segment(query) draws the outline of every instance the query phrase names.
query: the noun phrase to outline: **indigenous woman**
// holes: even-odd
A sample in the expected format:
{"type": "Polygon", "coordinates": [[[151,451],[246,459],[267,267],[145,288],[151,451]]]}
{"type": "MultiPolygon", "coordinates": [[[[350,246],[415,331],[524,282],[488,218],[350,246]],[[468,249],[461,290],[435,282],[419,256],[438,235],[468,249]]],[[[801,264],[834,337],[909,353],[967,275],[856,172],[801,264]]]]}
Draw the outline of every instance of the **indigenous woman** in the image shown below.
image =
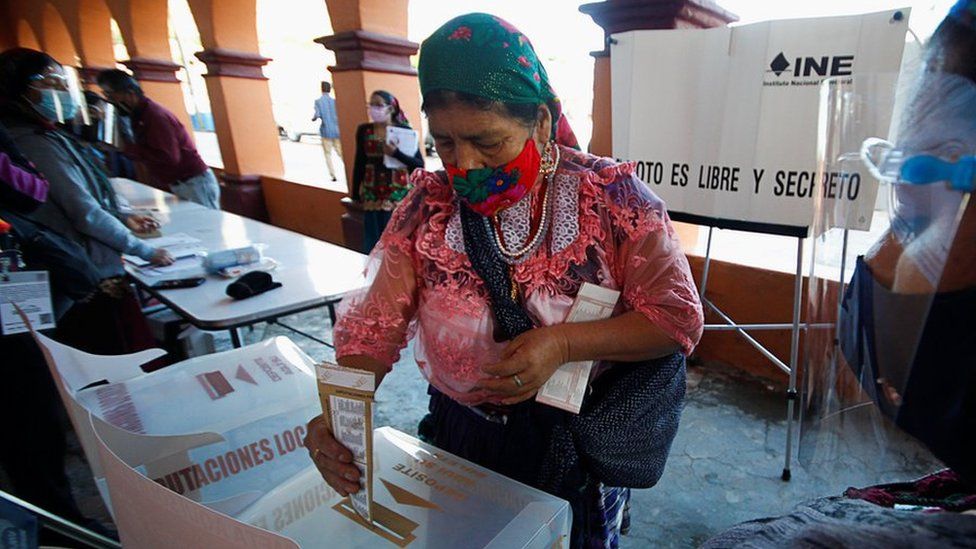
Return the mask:
{"type": "MultiPolygon", "coordinates": [[[[633,166],[587,155],[553,141],[561,109],[544,69],[528,39],[508,22],[486,14],[467,14],[448,22],[423,43],[419,65],[420,84],[431,132],[446,169],[441,172],[414,171],[411,188],[371,256],[371,286],[347,300],[334,333],[339,364],[375,372],[379,381],[391,368],[410,337],[414,338],[417,364],[430,385],[430,414],[421,422],[421,436],[434,445],[524,483],[550,489],[540,478],[550,472],[552,434],[570,422],[572,414],[534,401],[534,396],[558,367],[569,362],[595,361],[597,379],[615,369],[641,368],[650,360],[692,351],[702,332],[702,311],[695,285],[662,201],[633,175],[633,166]],[[566,324],[568,312],[585,283],[621,292],[612,319],[566,324]]],[[[560,488],[550,490],[573,506],[573,546],[615,546],[628,491],[605,484],[579,462],[560,470],[560,488]]],[[[335,440],[321,418],[312,419],[307,447],[327,482],[342,494],[358,491],[360,472],[351,463],[351,454],[335,440]]],[[[684,384],[683,359],[669,379],[677,397],[666,405],[676,426],[684,384]]],[[[663,442],[662,464],[671,438],[663,442]]]]}
{"type": "Polygon", "coordinates": [[[393,211],[409,190],[409,174],[413,169],[425,167],[419,148],[413,155],[404,154],[387,136],[387,130],[390,126],[407,129],[411,127],[396,98],[388,92],[379,89],[371,95],[368,110],[371,122],[359,125],[356,135],[356,154],[353,173],[352,198],[361,204],[364,211],[364,247],[367,254],[375,246],[388,222],[393,211]],[[387,158],[395,159],[400,166],[392,168],[388,166],[387,158]]]}

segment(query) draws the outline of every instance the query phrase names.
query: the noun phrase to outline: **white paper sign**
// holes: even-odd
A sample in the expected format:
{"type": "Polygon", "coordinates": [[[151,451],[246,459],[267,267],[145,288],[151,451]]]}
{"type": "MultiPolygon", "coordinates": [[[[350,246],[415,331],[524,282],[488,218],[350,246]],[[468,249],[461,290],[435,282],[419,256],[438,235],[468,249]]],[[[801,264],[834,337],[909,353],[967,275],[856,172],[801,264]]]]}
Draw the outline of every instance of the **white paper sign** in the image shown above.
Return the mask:
{"type": "Polygon", "coordinates": [[[14,306],[16,304],[25,314],[35,330],[42,330],[56,327],[51,297],[48,272],[44,271],[22,271],[7,273],[0,275],[0,319],[3,335],[10,335],[27,332],[29,329],[14,306]]]}
{"type": "MultiPolygon", "coordinates": [[[[536,401],[575,413],[579,413],[588,383],[594,361],[586,361],[563,364],[540,389],[536,396],[536,401]]],[[[610,318],[621,292],[584,282],[569,313],[566,322],[583,322],[610,318]]]]}
{"type": "MultiPolygon", "coordinates": [[[[417,132],[409,128],[403,128],[395,126],[388,126],[386,129],[386,142],[395,146],[401,152],[407,156],[413,157],[417,152],[419,148],[419,137],[417,132]]],[[[406,167],[406,165],[392,156],[384,155],[384,166],[393,169],[406,167]]]]}
{"type": "MultiPolygon", "coordinates": [[[[860,213],[842,221],[849,228],[868,229],[878,184],[857,174],[817,174],[817,141],[821,82],[832,77],[842,81],[870,73],[898,74],[908,25],[908,8],[855,16],[772,21],[730,28],[625,32],[615,35],[612,56],[613,147],[616,158],[637,162],[635,173],[668,203],[668,210],[710,218],[809,227],[812,223],[815,195],[864,203],[866,207],[849,209],[860,213]]],[[[884,123],[876,132],[883,137],[889,133],[884,123]]]]}

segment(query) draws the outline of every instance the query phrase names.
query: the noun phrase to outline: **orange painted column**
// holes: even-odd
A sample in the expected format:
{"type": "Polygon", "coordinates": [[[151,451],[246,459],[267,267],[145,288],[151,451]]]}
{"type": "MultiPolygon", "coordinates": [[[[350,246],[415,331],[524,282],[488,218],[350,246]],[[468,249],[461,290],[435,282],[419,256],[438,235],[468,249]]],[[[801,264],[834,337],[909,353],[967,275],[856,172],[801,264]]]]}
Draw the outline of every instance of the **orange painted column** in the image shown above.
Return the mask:
{"type": "Polygon", "coordinates": [[[12,7],[9,2],[0,2],[0,51],[4,51],[18,46],[16,31],[16,24],[18,19],[13,12],[12,7]]]}
{"type": "Polygon", "coordinates": [[[41,33],[41,9],[44,4],[27,0],[6,0],[1,6],[0,16],[6,17],[15,41],[15,46],[29,48],[37,50],[42,50],[40,37],[41,33]]]}
{"type": "Polygon", "coordinates": [[[180,82],[176,75],[181,66],[173,62],[169,41],[167,0],[104,0],[114,18],[118,24],[130,58],[121,63],[131,70],[135,79],[139,81],[146,95],[173,113],[187,129],[192,127],[186,106],[180,82]]]}
{"type": "Polygon", "coordinates": [[[78,66],[78,60],[77,49],[60,10],[51,3],[46,3],[40,7],[41,27],[40,42],[44,51],[53,57],[61,64],[67,66],[78,66]]]}
{"type": "Polygon", "coordinates": [[[275,177],[283,175],[284,169],[268,83],[261,68],[271,60],[260,55],[258,49],[255,0],[228,2],[224,0],[190,0],[189,4],[199,30],[204,50],[195,55],[207,65],[208,72],[204,75],[210,99],[219,146],[224,164],[222,202],[224,209],[262,220],[268,219],[260,181],[262,175],[275,177]]]}
{"type": "Polygon", "coordinates": [[[111,14],[105,0],[49,0],[61,6],[61,11],[77,46],[80,63],[79,73],[85,86],[94,91],[100,92],[95,80],[99,72],[106,69],[115,68],[116,63],[111,34],[111,14]]]}
{"type": "MultiPolygon", "coordinates": [[[[419,87],[416,70],[410,63],[410,57],[418,52],[419,44],[407,40],[408,0],[326,0],[334,34],[314,40],[335,53],[336,64],[328,68],[332,73],[347,183],[351,181],[356,150],[355,135],[357,127],[368,120],[366,106],[373,91],[385,90],[396,96],[413,127],[422,135],[419,87]]],[[[348,211],[343,217],[343,229],[346,246],[355,249],[362,249],[362,211],[350,200],[344,200],[348,211]]]]}

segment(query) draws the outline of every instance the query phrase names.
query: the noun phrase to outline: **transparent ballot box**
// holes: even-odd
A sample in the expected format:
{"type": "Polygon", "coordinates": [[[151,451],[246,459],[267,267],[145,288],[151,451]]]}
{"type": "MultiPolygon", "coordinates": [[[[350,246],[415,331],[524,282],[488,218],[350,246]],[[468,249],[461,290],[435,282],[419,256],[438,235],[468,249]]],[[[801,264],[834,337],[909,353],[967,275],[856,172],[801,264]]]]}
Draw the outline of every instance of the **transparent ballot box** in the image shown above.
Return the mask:
{"type": "Polygon", "coordinates": [[[568,546],[571,512],[567,502],[454,456],[389,427],[374,430],[372,525],[357,515],[346,499],[327,486],[314,466],[310,467],[266,494],[237,517],[241,521],[286,537],[307,548],[324,547],[372,548],[377,547],[446,547],[548,548],[568,546]]]}
{"type": "Polygon", "coordinates": [[[321,412],[312,371],[313,361],[287,338],[279,337],[240,349],[191,359],[158,371],[119,382],[91,387],[75,393],[79,403],[116,432],[105,441],[124,461],[147,477],[181,495],[232,516],[309,465],[309,456],[303,445],[307,421],[321,412]]]}

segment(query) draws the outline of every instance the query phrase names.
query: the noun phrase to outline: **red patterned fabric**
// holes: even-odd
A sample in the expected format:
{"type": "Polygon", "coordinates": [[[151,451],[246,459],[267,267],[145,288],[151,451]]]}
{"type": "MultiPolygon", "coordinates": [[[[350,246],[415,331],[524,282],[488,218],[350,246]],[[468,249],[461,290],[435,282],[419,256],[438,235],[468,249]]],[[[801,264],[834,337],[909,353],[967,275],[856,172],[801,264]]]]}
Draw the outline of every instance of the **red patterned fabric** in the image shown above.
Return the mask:
{"type": "MultiPolygon", "coordinates": [[[[482,403],[486,396],[470,390],[483,375],[480,368],[498,360],[504,344],[493,341],[493,318],[488,305],[486,291],[451,232],[457,199],[445,175],[417,170],[412,177],[413,188],[400,205],[366,266],[371,286],[345,299],[340,306],[340,319],[334,331],[337,356],[367,355],[392,366],[410,337],[416,337],[416,360],[425,378],[439,390],[465,405],[482,403]]],[[[552,227],[545,243],[525,262],[513,266],[513,277],[525,299],[525,307],[538,325],[551,325],[563,322],[582,283],[588,282],[619,290],[623,294],[616,314],[638,310],[690,353],[701,336],[703,317],[698,295],[688,265],[661,200],[633,175],[633,166],[561,148],[562,160],[552,183],[560,193],[575,192],[578,199],[557,202],[552,222],[567,225],[571,229],[552,227]]],[[[541,186],[535,186],[525,200],[540,200],[541,186]]]]}

